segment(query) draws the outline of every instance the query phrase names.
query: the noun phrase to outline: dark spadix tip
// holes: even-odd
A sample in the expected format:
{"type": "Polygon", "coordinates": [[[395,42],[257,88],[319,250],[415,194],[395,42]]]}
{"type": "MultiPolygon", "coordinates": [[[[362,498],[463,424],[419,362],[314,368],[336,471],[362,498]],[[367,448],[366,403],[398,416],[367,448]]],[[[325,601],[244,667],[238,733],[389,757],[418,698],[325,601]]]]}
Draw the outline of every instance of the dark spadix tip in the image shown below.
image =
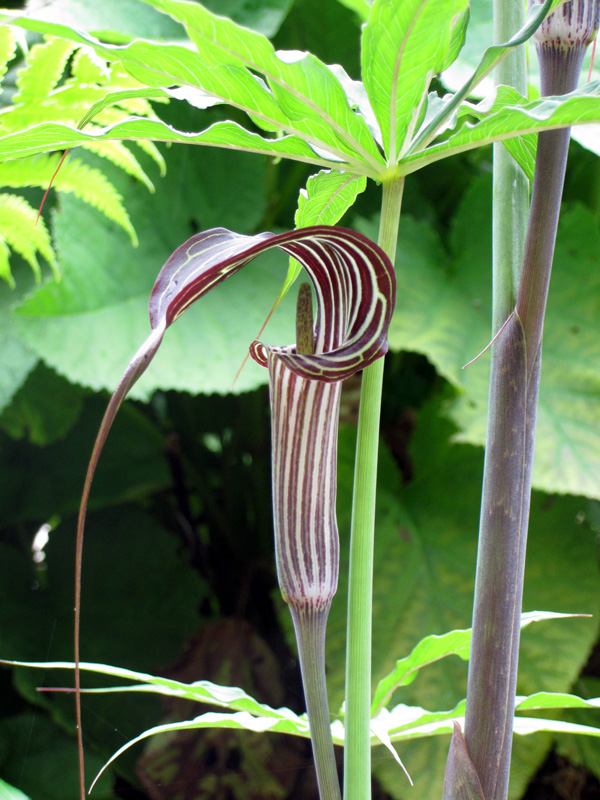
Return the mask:
{"type": "Polygon", "coordinates": [[[305,282],[299,286],[296,310],[296,352],[300,354],[314,355],[314,349],[313,315],[312,296],[311,287],[309,283],[305,282]]]}

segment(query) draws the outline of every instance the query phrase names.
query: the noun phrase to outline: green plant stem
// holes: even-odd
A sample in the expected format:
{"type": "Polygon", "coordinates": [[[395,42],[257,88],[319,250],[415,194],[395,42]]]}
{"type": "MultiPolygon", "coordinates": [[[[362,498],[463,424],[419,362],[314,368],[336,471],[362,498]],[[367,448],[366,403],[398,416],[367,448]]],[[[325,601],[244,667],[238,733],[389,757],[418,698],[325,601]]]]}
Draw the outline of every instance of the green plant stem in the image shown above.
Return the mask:
{"type": "MultiPolygon", "coordinates": [[[[492,336],[496,334],[514,308],[519,282],[527,225],[529,202],[529,185],[526,175],[510,154],[503,143],[495,143],[493,147],[493,264],[492,336]]],[[[525,20],[525,9],[521,0],[494,0],[494,42],[498,44],[508,41],[514,33],[523,27],[525,20]]],[[[511,86],[525,96],[527,91],[527,72],[524,45],[511,51],[497,67],[494,74],[495,84],[511,86]]]]}
{"type": "Polygon", "coordinates": [[[319,790],[320,800],[341,800],[340,786],[331,734],[325,667],[325,641],[326,625],[329,608],[329,604],[324,608],[314,608],[307,606],[302,608],[290,607],[295,630],[310,728],[312,748],[319,790]]]}
{"type": "MultiPolygon", "coordinates": [[[[350,550],[346,666],[344,777],[344,800],[369,800],[371,793],[371,755],[370,732],[372,600],[375,504],[380,415],[384,362],[383,357],[364,371],[362,378],[355,465],[350,550]]],[[[379,238],[379,244],[394,262],[404,183],[402,178],[384,183],[379,238]]]]}

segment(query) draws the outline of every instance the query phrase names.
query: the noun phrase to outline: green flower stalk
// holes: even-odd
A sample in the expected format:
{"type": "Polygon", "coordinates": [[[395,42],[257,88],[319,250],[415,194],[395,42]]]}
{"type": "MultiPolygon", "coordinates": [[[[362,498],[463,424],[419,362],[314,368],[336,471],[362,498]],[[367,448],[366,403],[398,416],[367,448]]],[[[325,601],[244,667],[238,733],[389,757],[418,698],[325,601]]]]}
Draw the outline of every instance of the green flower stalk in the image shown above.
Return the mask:
{"type": "Polygon", "coordinates": [[[331,737],[325,677],[325,629],[328,612],[337,587],[339,563],[339,544],[335,511],[337,460],[337,437],[341,381],[374,362],[387,352],[387,333],[395,301],[395,274],[390,260],[379,247],[361,234],[342,228],[315,226],[277,235],[268,232],[246,237],[218,227],[195,235],[174,252],[160,272],[150,299],[151,333],[131,361],[110,402],[100,428],[89,465],[80,510],[77,543],[75,649],[78,728],[81,744],[81,724],[79,694],[79,620],[82,546],[85,515],[93,475],[110,426],[127,392],[148,366],[169,327],[190,305],[264,251],[276,246],[299,261],[310,277],[316,296],[316,322],[312,322],[312,299],[301,287],[297,345],[279,347],[253,342],[250,353],[257,362],[269,368],[272,421],[272,468],[276,563],[282,594],[290,609],[295,627],[321,800],[337,800],[341,797],[331,737]]]}
{"type": "MultiPolygon", "coordinates": [[[[465,728],[465,743],[460,729],[455,729],[444,789],[444,800],[506,800],[508,789],[520,633],[519,620],[521,611],[541,357],[542,333],[569,143],[569,129],[539,133],[532,198],[516,307],[493,349],[486,449],[465,728]]],[[[543,95],[559,95],[576,89],[585,50],[597,31],[599,0],[574,0],[563,5],[545,21],[534,36],[539,59],[543,95]]],[[[541,3],[530,0],[530,8],[541,3]]]]}

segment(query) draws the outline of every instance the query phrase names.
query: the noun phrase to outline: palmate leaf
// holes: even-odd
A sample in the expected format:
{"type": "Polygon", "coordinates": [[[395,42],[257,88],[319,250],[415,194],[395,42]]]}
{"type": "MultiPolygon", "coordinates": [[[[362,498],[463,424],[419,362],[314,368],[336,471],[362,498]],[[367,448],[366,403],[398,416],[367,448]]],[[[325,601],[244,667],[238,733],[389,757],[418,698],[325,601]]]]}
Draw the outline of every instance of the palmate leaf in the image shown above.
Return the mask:
{"type": "Polygon", "coordinates": [[[199,89],[244,111],[265,130],[286,132],[310,143],[314,163],[328,167],[330,162],[351,163],[359,174],[377,174],[383,167],[383,161],[364,121],[352,111],[341,86],[327,66],[308,54],[293,53],[278,57],[268,39],[209,13],[198,5],[171,0],[157,1],[155,7],[169,11],[186,22],[203,54],[176,44],[135,41],[125,46],[113,47],[63,25],[24,18],[14,18],[15,24],[44,33],[51,33],[94,48],[97,53],[106,59],[117,59],[139,81],[148,87],[189,86],[199,89]],[[264,74],[264,79],[257,79],[254,70],[264,74]],[[210,37],[214,27],[216,40],[210,37]]]}
{"type": "Polygon", "coordinates": [[[506,106],[486,114],[478,122],[462,124],[456,132],[451,133],[444,142],[410,154],[400,161],[399,168],[402,174],[409,174],[427,165],[447,157],[495,142],[548,130],[600,121],[600,81],[585,85],[570,94],[558,97],[545,97],[531,102],[506,106]]]}
{"type": "MultiPolygon", "coordinates": [[[[113,666],[83,662],[78,666],[85,671],[133,681],[132,685],[90,689],[85,690],[86,694],[127,693],[153,693],[226,708],[229,713],[209,712],[187,721],[163,724],[147,730],[124,745],[108,761],[103,770],[134,744],[156,734],[205,728],[227,728],[251,730],[257,732],[281,732],[308,738],[310,734],[306,715],[298,715],[287,708],[275,709],[256,700],[239,688],[220,686],[208,681],[197,681],[191,684],[113,666]]],[[[398,705],[390,710],[382,709],[371,720],[371,743],[374,747],[383,742],[395,753],[390,743],[451,733],[454,723],[464,724],[465,701],[463,699],[456,707],[448,711],[430,711],[417,706],[398,705]]],[[[568,693],[539,692],[528,696],[516,697],[516,711],[563,709],[599,709],[600,698],[584,699],[568,693]]],[[[515,718],[515,733],[522,735],[548,731],[600,736],[600,729],[591,726],[533,717],[522,717],[517,714],[515,718]]],[[[444,648],[457,634],[460,640],[465,631],[456,631],[434,638],[443,646],[445,656],[455,651],[468,658],[468,644],[463,641],[455,648],[444,648]]],[[[33,668],[74,670],[76,664],[69,662],[7,662],[2,663],[33,668]]],[[[523,627],[538,620],[572,616],[545,612],[532,612],[521,617],[523,627]]],[[[337,745],[344,745],[344,731],[342,721],[336,719],[331,726],[332,738],[337,745]]],[[[420,644],[427,648],[434,637],[427,637],[420,644]]]]}
{"type": "MultiPolygon", "coordinates": [[[[198,5],[177,0],[143,0],[183,21],[202,54],[177,45],[137,41],[121,47],[110,46],[64,25],[26,18],[15,20],[25,28],[62,36],[92,47],[102,58],[119,58],[127,70],[141,82],[140,95],[170,85],[189,87],[218,102],[226,102],[244,111],[264,130],[279,133],[277,138],[262,137],[228,121],[197,134],[184,134],[155,122],[142,125],[138,119],[108,127],[96,135],[108,138],[154,139],[216,146],[290,158],[377,179],[386,176],[386,169],[369,129],[378,141],[377,122],[368,120],[378,104],[377,118],[385,108],[403,109],[395,121],[405,133],[408,152],[396,172],[404,175],[438,159],[493,141],[575,123],[598,121],[600,114],[590,97],[584,106],[571,106],[548,121],[518,125],[506,109],[496,112],[496,123],[504,123],[501,135],[491,134],[484,128],[489,116],[474,128],[467,144],[461,140],[462,127],[452,139],[434,147],[426,148],[474,86],[481,81],[510,49],[528,38],[543,16],[560,0],[548,0],[531,15],[525,27],[509,43],[487,49],[476,72],[450,102],[409,142],[425,111],[425,94],[415,99],[415,109],[406,105],[407,93],[397,94],[401,76],[412,87],[413,63],[418,66],[423,93],[432,74],[428,65],[422,73],[422,52],[417,59],[415,46],[424,35],[422,21],[430,14],[433,28],[442,30],[441,44],[431,56],[441,70],[456,56],[464,33],[465,14],[455,5],[440,14],[438,4],[424,1],[412,28],[402,14],[389,26],[403,55],[390,75],[381,58],[364,58],[365,83],[373,104],[356,104],[356,89],[335,70],[302,53],[276,54],[266,38],[213,15],[198,5]]],[[[45,126],[27,132],[25,137],[2,138],[0,158],[74,145],[87,138],[57,127],[45,126]]],[[[374,5],[365,33],[364,52],[375,54],[376,45],[392,47],[383,21],[394,6],[392,0],[382,0],[374,5]]],[[[518,147],[514,150],[528,160],[527,150],[518,147]]],[[[440,37],[428,36],[427,48],[440,37]]],[[[393,126],[387,121],[388,140],[393,126]]]]}
{"type": "MultiPolygon", "coordinates": [[[[183,23],[201,58],[219,72],[225,84],[257,72],[263,76],[277,104],[289,122],[284,128],[327,150],[360,159],[375,169],[384,164],[362,116],[354,114],[341,84],[330,68],[310,53],[276,51],[267,38],[236,25],[229,20],[216,16],[201,6],[178,0],[143,0],[156,8],[169,14],[183,23]]],[[[212,93],[211,86],[203,85],[204,90],[212,93]]]]}

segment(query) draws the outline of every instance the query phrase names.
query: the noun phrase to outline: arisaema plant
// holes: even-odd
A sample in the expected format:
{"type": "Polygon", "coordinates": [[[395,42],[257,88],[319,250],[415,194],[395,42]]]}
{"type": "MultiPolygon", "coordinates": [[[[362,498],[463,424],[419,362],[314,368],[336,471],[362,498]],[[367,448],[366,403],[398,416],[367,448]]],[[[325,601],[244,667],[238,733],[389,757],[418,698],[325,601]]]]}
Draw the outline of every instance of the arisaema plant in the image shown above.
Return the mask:
{"type": "MultiPolygon", "coordinates": [[[[375,739],[389,746],[398,739],[437,733],[466,718],[465,740],[456,732],[446,787],[446,796],[503,800],[506,794],[515,689],[522,583],[543,308],[530,301],[543,298],[536,281],[548,282],[549,266],[537,267],[530,251],[553,238],[551,231],[540,234],[540,220],[553,221],[536,207],[536,196],[547,203],[553,196],[541,181],[548,178],[554,190],[563,182],[554,163],[544,163],[544,152],[563,163],[568,134],[554,131],[574,123],[600,121],[598,83],[577,89],[576,82],[542,85],[543,97],[528,101],[521,87],[505,86],[479,104],[470,102],[472,92],[497,65],[536,32],[551,10],[565,18],[576,5],[548,1],[533,6],[527,20],[485,51],[474,74],[452,95],[430,91],[433,78],[453,64],[463,44],[468,21],[468,0],[375,0],[362,31],[362,82],[352,81],[340,67],[326,65],[310,53],[279,52],[263,37],[186,0],[143,0],[185,26],[189,43],[133,40],[117,46],[48,18],[6,16],[6,21],[46,35],[63,37],[109,61],[117,60],[142,88],[112,92],[94,101],[80,123],[51,120],[0,137],[0,158],[8,159],[82,144],[127,139],[231,148],[309,163],[319,168],[300,201],[295,233],[244,237],[218,229],[199,234],[177,249],[160,273],[151,301],[151,335],[131,362],[104,418],[86,481],[80,533],[95,465],[117,407],[159,347],[167,327],[196,299],[263,250],[277,245],[292,258],[286,289],[304,264],[317,294],[317,323],[306,322],[312,301],[302,300],[296,346],[281,348],[254,343],[252,355],[270,369],[276,557],[282,592],[292,611],[304,677],[310,729],[323,797],[339,797],[331,741],[345,744],[344,796],[349,800],[366,800],[370,795],[370,749],[375,739]],[[471,671],[467,702],[444,714],[397,706],[390,711],[379,702],[406,679],[400,668],[388,680],[371,717],[370,653],[375,484],[385,336],[394,300],[390,258],[394,257],[405,178],[422,167],[490,143],[503,143],[526,175],[533,172],[532,134],[540,137],[529,242],[522,274],[503,281],[510,288],[494,315],[495,331],[508,320],[495,345],[491,405],[471,671]],[[333,513],[339,381],[363,368],[355,478],[349,588],[347,676],[343,734],[336,725],[330,731],[324,686],[323,641],[325,620],[337,578],[337,539],[333,513]],[[197,108],[226,103],[247,117],[247,125],[224,119],[199,132],[182,132],[158,119],[126,118],[91,129],[86,126],[119,102],[156,97],[184,97],[197,108]],[[382,185],[379,247],[345,229],[305,226],[312,221],[337,223],[370,178],[382,185]],[[498,551],[487,552],[487,539],[504,547],[505,565],[497,570],[498,551]],[[485,652],[486,642],[507,655],[510,664],[498,664],[496,652],[485,652]],[[487,595],[488,580],[497,578],[502,584],[487,595]],[[505,536],[504,522],[509,521],[516,539],[505,536]],[[488,690],[497,683],[502,697],[488,690]]],[[[266,709],[233,692],[222,696],[211,687],[207,694],[235,713],[208,716],[188,725],[239,725],[308,735],[305,723],[284,710],[266,709]]],[[[194,696],[194,689],[129,672],[125,675],[170,692],[194,696]]],[[[558,707],[583,701],[551,696],[521,701],[522,707],[558,707]]],[[[471,635],[463,631],[460,647],[436,650],[438,659],[453,651],[466,658],[471,635]]],[[[515,722],[515,730],[550,729],[551,721],[515,722]]],[[[597,19],[597,3],[589,4],[592,21],[597,19]]]]}

